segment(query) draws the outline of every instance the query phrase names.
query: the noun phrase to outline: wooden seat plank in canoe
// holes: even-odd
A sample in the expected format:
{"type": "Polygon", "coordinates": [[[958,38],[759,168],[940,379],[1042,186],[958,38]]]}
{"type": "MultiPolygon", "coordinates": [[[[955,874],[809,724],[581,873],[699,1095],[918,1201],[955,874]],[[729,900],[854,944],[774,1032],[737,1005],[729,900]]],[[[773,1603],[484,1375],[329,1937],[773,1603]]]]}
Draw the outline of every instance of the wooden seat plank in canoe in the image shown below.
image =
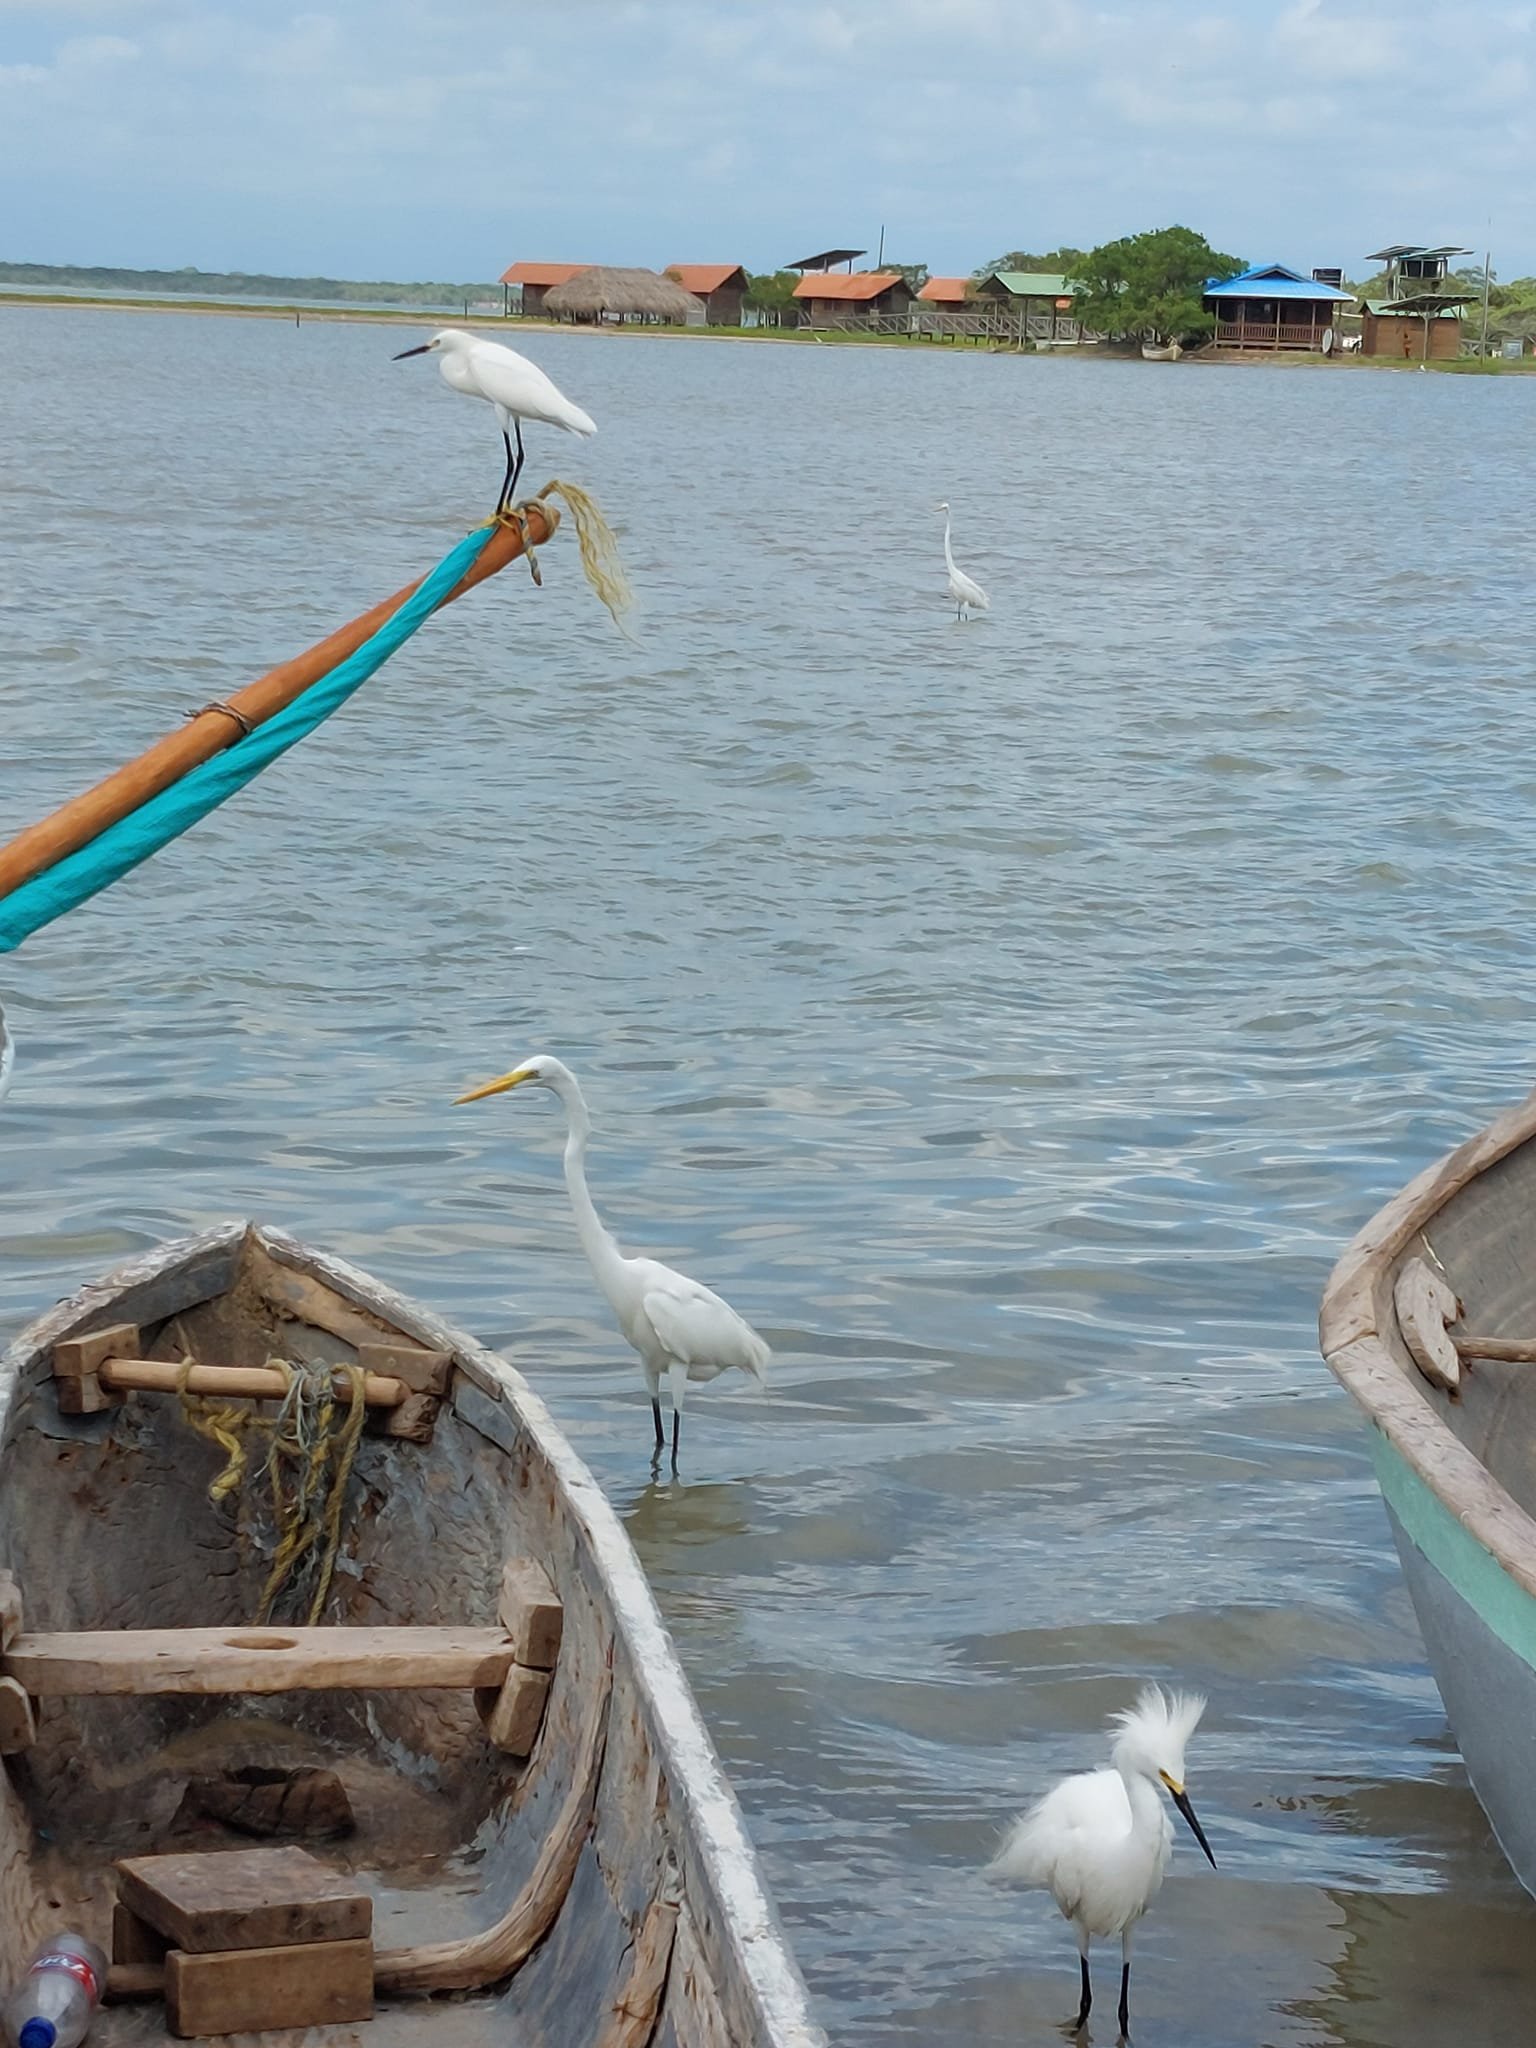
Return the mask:
{"type": "Polygon", "coordinates": [[[195,1694],[270,1694],[293,1690],[358,1689],[500,1688],[515,1659],[505,1629],[404,1626],[133,1630],[22,1634],[13,1641],[0,1666],[35,1699],[80,1696],[195,1694]]]}

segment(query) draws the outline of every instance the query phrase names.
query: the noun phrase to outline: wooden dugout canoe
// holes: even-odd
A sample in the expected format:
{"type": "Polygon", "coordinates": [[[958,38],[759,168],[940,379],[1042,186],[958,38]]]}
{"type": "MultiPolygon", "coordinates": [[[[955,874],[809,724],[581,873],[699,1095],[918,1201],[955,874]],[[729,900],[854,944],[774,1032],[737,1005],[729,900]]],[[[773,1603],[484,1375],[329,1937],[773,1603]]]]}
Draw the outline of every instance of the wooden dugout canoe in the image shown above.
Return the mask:
{"type": "MultiPolygon", "coordinates": [[[[25,1331],[0,1365],[0,1564],[14,1577],[20,1620],[0,1578],[0,1923],[0,1981],[14,1984],[36,1940],[67,1925],[109,1944],[117,1860],[185,1847],[187,1781],[248,1766],[334,1768],[352,1801],[356,1834],[303,1847],[371,1895],[375,2013],[368,2027],[318,2025],[305,2040],[393,2048],[450,2040],[456,2048],[815,2048],[820,2042],[728,1787],[630,1544],[599,1489],[521,1377],[499,1357],[363,1274],[266,1229],[234,1222],[158,1249],[68,1299],[25,1331]],[[322,1366],[367,1362],[370,1429],[359,1441],[324,1627],[252,1626],[271,1554],[254,1485],[220,1508],[207,1495],[224,1455],[189,1429],[178,1393],[138,1384],[121,1341],[89,1334],[134,1325],[140,1359],[253,1371],[274,1357],[322,1366]],[[558,1601],[553,1638],[532,1647],[526,1611],[508,1625],[506,1583],[529,1570],[558,1601]],[[533,1733],[497,1737],[497,1722],[520,1671],[534,1688],[533,1733]]],[[[170,2039],[163,1997],[109,2002],[91,2029],[102,2048],[170,2039]]],[[[191,1849],[252,1849],[248,1839],[201,1818],[191,1849]]],[[[116,1988],[130,1994],[156,1982],[155,1961],[113,1970],[116,1988]]]]}
{"type": "Polygon", "coordinates": [[[1371,1220],[1340,1259],[1324,1292],[1320,1344],[1327,1363],[1370,1420],[1377,1477],[1429,1658],[1474,1789],[1517,1878],[1536,1894],[1536,1099],[1536,1092],[1409,1184],[1371,1220]]]}

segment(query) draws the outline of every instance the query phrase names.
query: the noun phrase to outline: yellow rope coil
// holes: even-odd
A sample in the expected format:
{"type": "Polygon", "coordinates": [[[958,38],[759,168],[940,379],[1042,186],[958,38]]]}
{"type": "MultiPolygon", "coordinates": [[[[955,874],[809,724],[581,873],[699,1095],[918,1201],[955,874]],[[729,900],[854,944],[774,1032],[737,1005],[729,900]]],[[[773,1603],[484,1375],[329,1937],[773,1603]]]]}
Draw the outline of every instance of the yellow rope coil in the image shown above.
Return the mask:
{"type": "Polygon", "coordinates": [[[226,1463],[209,1486],[209,1500],[219,1506],[241,1491],[250,1464],[246,1437],[252,1429],[268,1435],[269,1443],[265,1465],[278,1541],[253,1622],[266,1625],[280,1592],[317,1544],[323,1544],[309,1604],[307,1625],[317,1624],[328,1596],[339,1551],[346,1492],[366,1417],[365,1372],[356,1364],[296,1368],[287,1361],[270,1357],[267,1366],[284,1374],[285,1390],[275,1417],[259,1415],[254,1402],[223,1405],[189,1394],[188,1383],[194,1361],[189,1357],[182,1361],[177,1390],[186,1424],[225,1452],[226,1463]],[[345,1373],[351,1396],[339,1425],[334,1374],[345,1373]]]}
{"type": "MultiPolygon", "coordinates": [[[[191,1395],[187,1388],[194,1361],[189,1355],[182,1360],[177,1386],[183,1418],[192,1429],[225,1451],[226,1464],[209,1485],[209,1500],[218,1506],[241,1488],[249,1459],[242,1436],[248,1427],[271,1430],[272,1424],[255,1414],[251,1403],[217,1405],[210,1399],[191,1395]]],[[[269,1366],[284,1373],[291,1388],[292,1374],[285,1360],[269,1359],[269,1366]]]]}

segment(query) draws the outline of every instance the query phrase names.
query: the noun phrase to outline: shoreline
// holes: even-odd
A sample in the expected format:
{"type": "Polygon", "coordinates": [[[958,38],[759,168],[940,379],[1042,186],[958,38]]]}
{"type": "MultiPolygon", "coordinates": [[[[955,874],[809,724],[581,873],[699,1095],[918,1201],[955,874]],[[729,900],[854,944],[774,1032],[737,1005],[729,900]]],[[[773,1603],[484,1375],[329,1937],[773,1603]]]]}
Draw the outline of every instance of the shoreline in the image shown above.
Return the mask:
{"type": "MultiPolygon", "coordinates": [[[[1079,361],[1130,362],[1141,360],[1136,349],[1108,350],[1096,344],[1039,350],[931,336],[772,328],[757,329],[580,324],[491,313],[458,317],[464,326],[514,336],[519,333],[582,333],[618,337],[729,343],[879,347],[972,355],[1039,356],[1079,361]]],[[[0,307],[195,315],[333,324],[425,327],[454,317],[419,309],[322,307],[296,303],[253,303],[174,297],[153,299],[11,291],[0,285],[0,307]]],[[[1182,358],[1186,364],[1247,369],[1342,369],[1516,377],[1536,373],[1536,357],[1510,361],[1499,358],[1462,357],[1426,363],[1354,354],[1329,358],[1302,352],[1226,352],[1216,355],[1193,349],[1182,358]]]]}

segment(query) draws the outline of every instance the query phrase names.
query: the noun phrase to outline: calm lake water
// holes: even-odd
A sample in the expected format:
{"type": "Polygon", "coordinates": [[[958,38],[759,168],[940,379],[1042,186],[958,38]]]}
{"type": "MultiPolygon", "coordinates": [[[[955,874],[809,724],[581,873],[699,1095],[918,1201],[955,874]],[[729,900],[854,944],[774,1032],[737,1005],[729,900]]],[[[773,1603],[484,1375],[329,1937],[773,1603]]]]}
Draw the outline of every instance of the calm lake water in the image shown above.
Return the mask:
{"type": "MultiPolygon", "coordinates": [[[[1536,1923],[1473,1801],[1425,1664],[1353,1414],[1314,1353],[1315,1304],[1332,1256],[1381,1199],[1532,1081],[1536,767],[1530,687],[1530,466],[1536,381],[1238,370],[539,334],[528,347],[602,428],[590,444],[533,432],[529,479],[567,473],[595,490],[617,526],[641,606],[629,647],[583,585],[567,538],[548,549],[541,593],[516,569],[430,625],[338,720],[188,840],[0,965],[22,1062],[0,1121],[0,1323],[9,1331],[77,1282],[155,1240],[239,1212],[276,1220],[445,1310],[516,1359],[595,1467],[638,1545],[741,1798],[821,2016],[838,2042],[1054,2044],[1077,1996],[1072,1940],[1044,1899],[993,1893],[977,1876],[1007,1818],[1058,1773],[1103,1759],[1102,1719],[1149,1676],[1210,1692],[1189,1781],[1221,1866],[1212,1874],[1186,1837],[1137,1953],[1137,2041],[1181,2048],[1417,2048],[1530,2041],[1536,1923]],[[462,1087],[543,1049],[579,1069],[596,1115],[593,1186],[620,1236],[719,1286],[776,1346],[774,1387],[696,1390],[679,1484],[651,1484],[644,1391],[582,1264],[560,1184],[558,1111],[545,1096],[449,1107],[462,1087]],[[991,616],[959,627],[945,602],[937,498],[954,504],[956,556],[992,592],[991,616]]],[[[501,464],[496,430],[384,327],[0,309],[0,821],[7,831],[432,563],[492,499],[501,464]]]]}

